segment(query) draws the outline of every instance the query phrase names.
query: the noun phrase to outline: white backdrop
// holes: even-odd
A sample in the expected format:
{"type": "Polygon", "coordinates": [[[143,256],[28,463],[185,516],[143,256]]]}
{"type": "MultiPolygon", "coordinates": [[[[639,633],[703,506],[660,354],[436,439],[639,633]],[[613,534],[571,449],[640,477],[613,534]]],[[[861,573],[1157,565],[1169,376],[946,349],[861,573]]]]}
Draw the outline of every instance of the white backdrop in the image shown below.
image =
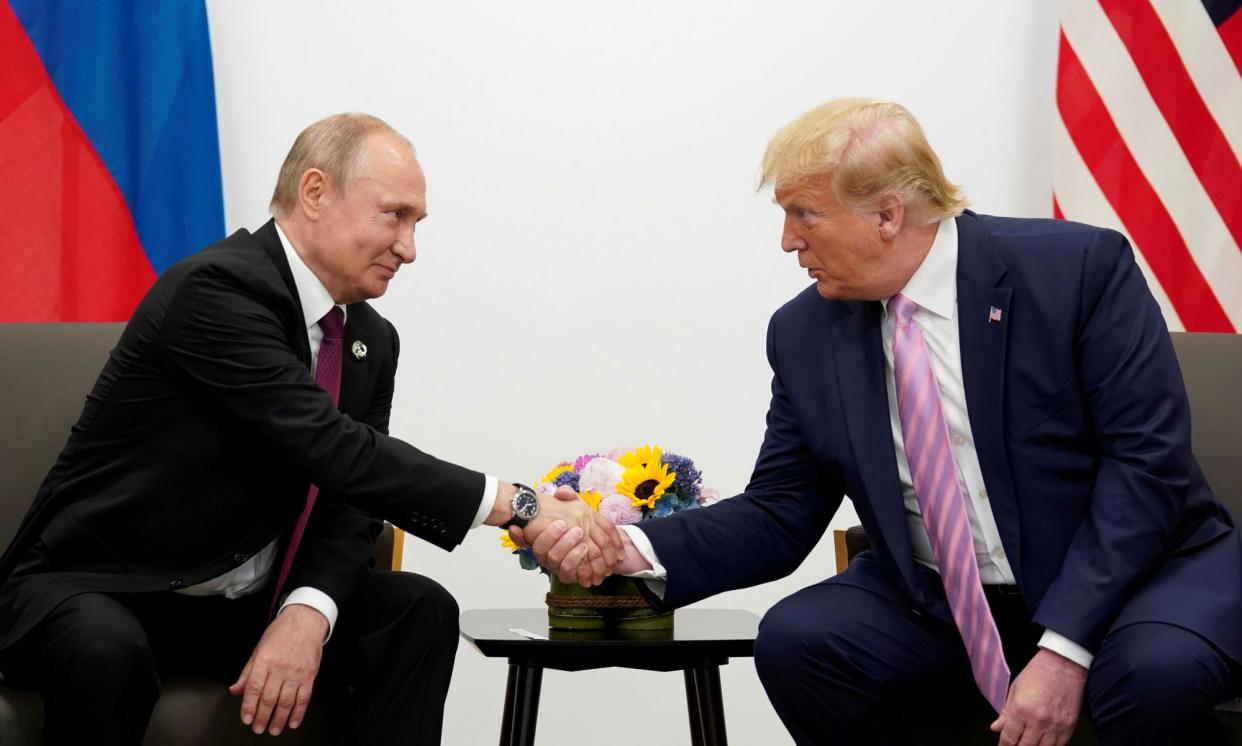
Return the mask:
{"type": "MultiPolygon", "coordinates": [[[[418,262],[402,271],[378,306],[403,336],[392,431],[429,452],[509,480],[533,480],[558,460],[588,450],[650,441],[695,457],[710,483],[728,496],[743,489],[762,436],[769,381],[763,338],[769,314],[810,281],[779,248],[780,212],[754,184],[769,135],[795,115],[830,97],[861,94],[903,101],[920,118],[951,179],[963,185],[978,211],[1027,216],[1050,214],[1051,141],[1057,24],[1054,3],[952,2],[584,2],[328,2],[209,0],[228,230],[261,225],[279,164],[300,128],[328,113],[357,109],[381,116],[413,139],[428,176],[430,219],[418,227],[418,262]]],[[[607,670],[545,674],[538,739],[544,744],[680,744],[689,742],[681,675],[607,670]]],[[[404,567],[435,577],[465,608],[538,606],[547,582],[500,550],[495,529],[482,528],[451,554],[413,540],[404,567]]],[[[496,741],[506,669],[463,644],[446,708],[445,745],[488,744],[496,741]]],[[[733,744],[790,744],[748,660],[736,660],[722,671],[726,716],[733,744]]],[[[702,606],[741,607],[761,614],[778,599],[835,571],[827,538],[794,575],[774,583],[709,599],[702,606]]],[[[856,522],[847,502],[833,524],[842,528],[856,522]]]]}

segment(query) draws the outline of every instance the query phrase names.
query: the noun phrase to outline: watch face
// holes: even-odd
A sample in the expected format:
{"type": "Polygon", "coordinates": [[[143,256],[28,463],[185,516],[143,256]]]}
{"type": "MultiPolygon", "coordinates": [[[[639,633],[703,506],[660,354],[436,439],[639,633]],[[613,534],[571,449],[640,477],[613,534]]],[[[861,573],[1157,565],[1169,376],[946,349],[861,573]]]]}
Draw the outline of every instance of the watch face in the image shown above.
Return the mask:
{"type": "Polygon", "coordinates": [[[513,505],[515,513],[526,520],[533,517],[537,514],[539,505],[537,496],[533,492],[522,490],[515,496],[513,505]]]}

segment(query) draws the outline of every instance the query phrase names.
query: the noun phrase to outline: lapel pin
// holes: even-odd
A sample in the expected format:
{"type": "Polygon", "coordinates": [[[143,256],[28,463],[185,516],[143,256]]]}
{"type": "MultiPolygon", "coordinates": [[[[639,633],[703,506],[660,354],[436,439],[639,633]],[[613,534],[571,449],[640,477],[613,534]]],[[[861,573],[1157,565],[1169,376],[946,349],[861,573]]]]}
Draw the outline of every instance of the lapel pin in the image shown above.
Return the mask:
{"type": "Polygon", "coordinates": [[[361,340],[355,340],[351,346],[351,351],[356,360],[360,361],[366,358],[367,352],[367,347],[361,340]]]}
{"type": "Polygon", "coordinates": [[[988,323],[996,322],[1000,322],[1002,318],[1002,310],[994,306],[991,306],[989,312],[988,319],[988,323]]]}

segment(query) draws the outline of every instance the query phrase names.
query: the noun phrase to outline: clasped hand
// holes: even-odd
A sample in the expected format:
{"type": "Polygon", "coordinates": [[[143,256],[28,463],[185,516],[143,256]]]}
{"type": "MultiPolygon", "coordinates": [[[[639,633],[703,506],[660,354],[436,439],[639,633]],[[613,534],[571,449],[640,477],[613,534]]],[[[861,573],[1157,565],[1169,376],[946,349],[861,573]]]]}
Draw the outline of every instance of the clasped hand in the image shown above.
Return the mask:
{"type": "Polygon", "coordinates": [[[559,487],[552,496],[541,495],[540,513],[524,528],[510,527],[510,536],[518,545],[531,548],[542,566],[565,583],[577,583],[586,587],[597,585],[615,569],[618,563],[625,559],[624,544],[619,530],[606,518],[592,509],[569,487],[559,487]]]}

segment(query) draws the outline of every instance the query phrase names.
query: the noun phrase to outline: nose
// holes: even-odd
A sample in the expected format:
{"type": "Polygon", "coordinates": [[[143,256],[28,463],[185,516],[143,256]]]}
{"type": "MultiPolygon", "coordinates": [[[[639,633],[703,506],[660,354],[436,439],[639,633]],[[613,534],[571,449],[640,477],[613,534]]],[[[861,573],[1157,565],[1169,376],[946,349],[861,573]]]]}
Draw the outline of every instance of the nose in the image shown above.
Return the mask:
{"type": "Polygon", "coordinates": [[[806,248],[806,243],[797,233],[793,228],[792,223],[792,218],[787,215],[784,221],[781,239],[781,247],[784,252],[791,252],[801,250],[806,248]]]}
{"type": "Polygon", "coordinates": [[[415,231],[411,228],[407,231],[403,231],[401,235],[393,246],[393,251],[399,258],[403,264],[408,264],[413,262],[416,258],[415,237],[415,231]]]}

